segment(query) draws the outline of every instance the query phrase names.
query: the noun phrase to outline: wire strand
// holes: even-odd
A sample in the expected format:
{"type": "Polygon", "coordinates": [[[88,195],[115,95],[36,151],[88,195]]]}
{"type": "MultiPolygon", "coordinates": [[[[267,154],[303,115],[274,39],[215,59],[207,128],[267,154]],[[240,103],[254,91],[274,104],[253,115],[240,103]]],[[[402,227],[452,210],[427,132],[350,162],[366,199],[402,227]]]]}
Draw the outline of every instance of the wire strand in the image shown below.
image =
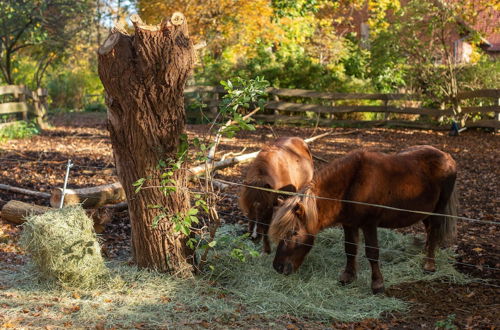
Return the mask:
{"type": "Polygon", "coordinates": [[[303,193],[285,191],[255,186],[238,183],[233,182],[221,179],[215,179],[215,180],[226,184],[239,186],[281,194],[291,196],[295,196],[311,198],[333,201],[368,206],[375,207],[397,211],[419,214],[427,215],[432,216],[442,216],[454,218],[460,220],[475,222],[479,222],[497,225],[500,225],[500,222],[491,221],[466,217],[430,212],[414,210],[400,208],[377,204],[368,203],[364,202],[341,199],[312,195],[303,194],[303,193]]]}
{"type": "MultiPolygon", "coordinates": [[[[408,256],[412,257],[417,256],[403,251],[380,247],[371,246],[364,244],[363,246],[366,248],[376,249],[382,251],[387,251],[394,252],[408,256]]],[[[475,268],[480,267],[491,270],[496,271],[500,271],[500,268],[493,267],[482,265],[477,265],[465,263],[460,262],[453,259],[448,258],[448,260],[455,262],[454,263],[475,268]]],[[[225,212],[219,211],[218,214],[224,214],[229,216],[234,217],[251,222],[259,224],[270,225],[266,223],[257,221],[250,219],[246,217],[230,214],[225,212]]],[[[348,244],[353,245],[359,247],[359,243],[349,242],[344,240],[344,244],[348,244]]],[[[322,238],[322,239],[331,242],[338,243],[328,238],[322,238]]],[[[269,234],[263,233],[260,234],[270,238],[269,234]]],[[[305,234],[309,236],[316,237],[316,235],[310,234],[305,234]]],[[[297,243],[304,245],[308,246],[308,244],[302,243],[297,243]]]]}

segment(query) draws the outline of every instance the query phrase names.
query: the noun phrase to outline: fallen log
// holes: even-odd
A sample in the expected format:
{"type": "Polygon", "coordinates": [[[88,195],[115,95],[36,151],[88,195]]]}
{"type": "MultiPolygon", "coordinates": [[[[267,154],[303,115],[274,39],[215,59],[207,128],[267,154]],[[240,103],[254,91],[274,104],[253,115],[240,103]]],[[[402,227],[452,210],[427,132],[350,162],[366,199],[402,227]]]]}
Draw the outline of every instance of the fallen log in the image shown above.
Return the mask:
{"type": "MultiPolygon", "coordinates": [[[[2,208],[1,215],[1,219],[17,224],[21,224],[25,222],[27,217],[34,215],[38,215],[54,209],[54,208],[36,205],[15,200],[11,200],[2,208]]],[[[108,207],[106,208],[92,209],[86,210],[87,216],[93,220],[95,233],[101,233],[104,231],[106,223],[111,222],[114,210],[113,208],[108,207]]]]}
{"type": "Polygon", "coordinates": [[[41,198],[50,198],[52,194],[47,193],[30,190],[22,188],[20,188],[4,184],[0,184],[0,190],[4,190],[26,195],[29,195],[41,198]]]}
{"type": "MultiPolygon", "coordinates": [[[[258,156],[259,151],[251,153],[238,156],[218,161],[208,165],[204,164],[194,167],[190,168],[189,171],[193,176],[198,176],[206,172],[207,168],[211,171],[228,167],[241,163],[244,163],[252,160],[258,156]]],[[[331,131],[304,140],[306,143],[310,143],[328,135],[332,135],[331,131]]],[[[350,134],[351,132],[344,132],[340,134],[350,134]]]]}
{"type": "Polygon", "coordinates": [[[25,217],[32,215],[37,215],[42,214],[52,209],[53,208],[31,204],[15,200],[12,200],[5,204],[2,209],[1,214],[2,219],[16,224],[21,224],[25,222],[25,217]]]}
{"type": "MultiPolygon", "coordinates": [[[[94,208],[109,204],[113,204],[121,202],[125,200],[125,193],[120,183],[116,181],[116,183],[87,188],[75,189],[66,189],[66,193],[64,199],[64,205],[82,204],[82,207],[87,208],[94,208]]],[[[62,196],[62,188],[56,188],[51,191],[50,205],[53,207],[59,207],[62,196]]]]}
{"type": "Polygon", "coordinates": [[[190,168],[189,171],[193,176],[197,176],[206,172],[207,167],[211,171],[217,169],[221,169],[238,164],[239,163],[243,163],[251,160],[257,157],[259,151],[251,153],[242,155],[215,162],[211,165],[207,165],[203,164],[195,167],[190,168]]]}

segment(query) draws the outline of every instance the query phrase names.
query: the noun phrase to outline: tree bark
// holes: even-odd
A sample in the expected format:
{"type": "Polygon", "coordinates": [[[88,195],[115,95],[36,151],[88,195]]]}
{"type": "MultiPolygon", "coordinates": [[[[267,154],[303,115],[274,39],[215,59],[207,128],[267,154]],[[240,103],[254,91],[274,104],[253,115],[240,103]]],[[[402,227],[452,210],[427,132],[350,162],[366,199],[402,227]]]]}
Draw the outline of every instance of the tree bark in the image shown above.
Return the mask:
{"type": "Polygon", "coordinates": [[[194,52],[192,42],[189,38],[186,21],[181,13],[174,13],[170,19],[166,19],[158,26],[145,25],[137,14],[131,16],[136,35],[130,36],[116,28],[98,49],[99,75],[105,88],[108,111],[108,124],[118,176],[127,196],[132,230],[132,246],[134,259],[138,266],[149,268],[182,276],[191,276],[193,269],[193,251],[186,246],[187,237],[175,231],[171,216],[180,213],[186,212],[189,207],[189,195],[187,191],[187,173],[181,169],[175,175],[177,191],[167,194],[159,189],[145,189],[135,193],[133,183],[142,178],[148,178],[152,186],[160,186],[161,171],[158,166],[160,160],[175,159],[181,134],[185,132],[185,118],[183,93],[186,80],[194,62],[194,52]],[[152,226],[155,216],[161,216],[162,210],[149,207],[155,205],[160,205],[166,208],[168,216],[160,222],[157,227],[152,226]]]}

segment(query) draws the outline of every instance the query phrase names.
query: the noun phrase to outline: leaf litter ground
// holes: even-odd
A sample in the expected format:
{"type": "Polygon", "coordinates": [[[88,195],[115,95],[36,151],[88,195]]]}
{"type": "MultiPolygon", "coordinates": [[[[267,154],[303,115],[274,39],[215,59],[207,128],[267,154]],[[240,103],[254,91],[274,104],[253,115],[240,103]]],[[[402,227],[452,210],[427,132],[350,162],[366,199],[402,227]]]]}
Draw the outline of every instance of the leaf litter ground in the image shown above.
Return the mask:
{"type": "MultiPolygon", "coordinates": [[[[329,324],[335,328],[354,327],[434,327],[435,321],[444,319],[451,314],[456,314],[455,324],[461,327],[488,327],[498,325],[498,288],[481,284],[476,277],[467,285],[450,284],[450,276],[444,281],[430,281],[405,282],[387,289],[387,296],[404,300],[407,308],[402,312],[384,313],[382,319],[368,319],[358,322],[316,322],[312,312],[298,318],[287,312],[271,321],[262,313],[252,313],[237,302],[246,290],[229,292],[208,278],[198,282],[200,290],[191,289],[194,294],[211,295],[222,301],[231,300],[230,308],[209,324],[197,317],[205,308],[196,309],[189,305],[182,306],[182,300],[177,304],[176,316],[188,318],[177,323],[192,327],[217,326],[312,328],[323,328],[329,324]]],[[[111,148],[103,117],[99,114],[72,114],[55,118],[53,128],[42,135],[26,140],[12,140],[0,145],[0,176],[2,183],[43,191],[62,184],[65,163],[69,157],[76,162],[70,181],[70,187],[76,188],[114,182],[116,178],[112,164],[111,148]]],[[[494,221],[499,219],[498,189],[500,137],[484,132],[467,131],[458,138],[447,137],[446,133],[429,131],[375,128],[354,130],[352,134],[327,137],[312,144],[313,154],[327,160],[336,158],[355,148],[366,147],[392,152],[413,144],[430,144],[451,153],[459,165],[458,185],[461,204],[460,215],[494,221]]],[[[1,307],[8,306],[19,313],[8,319],[29,324],[31,314],[33,322],[62,325],[61,320],[71,320],[72,314],[81,312],[76,304],[82,297],[89,297],[90,292],[54,291],[55,297],[38,288],[30,301],[34,303],[33,310],[22,308],[14,302],[23,295],[14,288],[29,287],[30,277],[23,277],[26,258],[17,243],[20,229],[0,220],[0,260],[2,276],[8,276],[6,283],[0,284],[1,307]],[[47,304],[59,312],[43,318],[44,305],[40,302],[50,300],[47,304]]],[[[460,272],[489,280],[498,285],[500,274],[489,268],[500,268],[497,225],[460,222],[457,244],[453,247],[457,261],[473,265],[454,265],[460,272]]],[[[129,278],[143,278],[154,275],[150,273],[138,275],[123,262],[117,262],[128,256],[130,228],[126,211],[116,213],[103,236],[103,251],[111,267],[125,268],[132,272],[129,278]]],[[[241,147],[247,147],[246,152],[254,151],[278,136],[296,135],[304,138],[332,130],[292,127],[260,127],[254,132],[239,133],[235,140],[223,140],[220,153],[241,151],[241,147]]],[[[240,215],[235,198],[227,198],[221,202],[222,216],[227,223],[238,222],[240,215]]],[[[111,298],[102,298],[102,317],[88,321],[99,326],[100,319],[113,319],[116,307],[111,298]]],[[[242,181],[245,165],[219,171],[219,177],[238,182],[242,181]]],[[[47,201],[0,191],[0,206],[13,198],[47,206],[47,201]]],[[[177,295],[171,296],[158,294],[147,299],[151,305],[172,302],[177,295]]],[[[200,135],[207,127],[197,125],[189,127],[189,135],[200,135]]],[[[324,265],[334,273],[330,279],[332,286],[338,275],[339,265],[324,265]]],[[[416,226],[398,231],[413,234],[423,233],[423,227],[416,226]]],[[[258,259],[267,265],[268,274],[274,275],[269,259],[258,259]]],[[[358,289],[369,290],[369,285],[360,277],[358,289]]],[[[389,271],[385,261],[381,267],[388,282],[389,271]]],[[[154,318],[134,326],[146,326],[154,324],[154,318]]],[[[127,290],[135,293],[139,282],[128,286],[127,290]]],[[[314,306],[329,305],[323,299],[326,295],[314,306]]],[[[99,297],[106,293],[97,290],[91,295],[99,297]]],[[[0,323],[9,321],[0,312],[0,323]]],[[[259,277],[244,276],[251,283],[259,277]]],[[[352,131],[344,129],[333,129],[334,133],[352,131]]],[[[316,168],[323,166],[321,161],[316,160],[316,168]]],[[[228,266],[235,267],[240,265],[229,261],[228,266]]],[[[219,280],[231,281],[221,274],[219,280]]],[[[337,292],[333,285],[330,293],[337,292]]],[[[117,306],[126,306],[125,301],[117,306]]],[[[121,285],[128,281],[126,276],[121,285]]]]}

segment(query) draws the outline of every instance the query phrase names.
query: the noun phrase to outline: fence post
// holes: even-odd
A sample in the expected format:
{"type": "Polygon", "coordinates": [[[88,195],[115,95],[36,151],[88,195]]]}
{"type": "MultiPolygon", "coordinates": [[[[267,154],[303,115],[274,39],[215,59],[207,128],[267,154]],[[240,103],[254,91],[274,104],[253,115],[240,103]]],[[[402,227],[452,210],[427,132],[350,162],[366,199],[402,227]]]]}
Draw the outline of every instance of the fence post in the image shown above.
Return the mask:
{"type": "Polygon", "coordinates": [[[48,127],[45,123],[44,119],[47,113],[47,107],[46,98],[47,92],[45,89],[39,88],[37,90],[32,92],[32,95],[34,106],[35,119],[38,126],[42,129],[46,129],[48,127]]]}
{"type": "MultiPolygon", "coordinates": [[[[495,112],[495,118],[499,123],[500,121],[500,111],[496,111],[498,112],[495,112]]],[[[500,133],[500,129],[498,128],[496,128],[495,131],[495,133],[500,133]]],[[[499,107],[500,105],[500,98],[499,97],[497,102],[499,107]]]]}
{"type": "Polygon", "coordinates": [[[213,117],[213,118],[210,119],[212,120],[217,117],[219,102],[219,93],[216,91],[215,90],[210,101],[210,109],[209,107],[210,112],[213,117]]]}
{"type": "MultiPolygon", "coordinates": [[[[25,89],[27,88],[23,85],[19,85],[20,89],[21,89],[21,93],[20,94],[16,93],[18,92],[14,93],[14,97],[15,97],[17,102],[26,102],[25,89]]],[[[27,112],[23,112],[22,115],[22,120],[26,120],[25,121],[28,119],[27,112]]]]}
{"type": "Polygon", "coordinates": [[[383,101],[384,103],[384,109],[385,107],[384,114],[384,119],[386,122],[389,118],[388,107],[389,99],[387,95],[385,95],[385,97],[383,101]]]}

